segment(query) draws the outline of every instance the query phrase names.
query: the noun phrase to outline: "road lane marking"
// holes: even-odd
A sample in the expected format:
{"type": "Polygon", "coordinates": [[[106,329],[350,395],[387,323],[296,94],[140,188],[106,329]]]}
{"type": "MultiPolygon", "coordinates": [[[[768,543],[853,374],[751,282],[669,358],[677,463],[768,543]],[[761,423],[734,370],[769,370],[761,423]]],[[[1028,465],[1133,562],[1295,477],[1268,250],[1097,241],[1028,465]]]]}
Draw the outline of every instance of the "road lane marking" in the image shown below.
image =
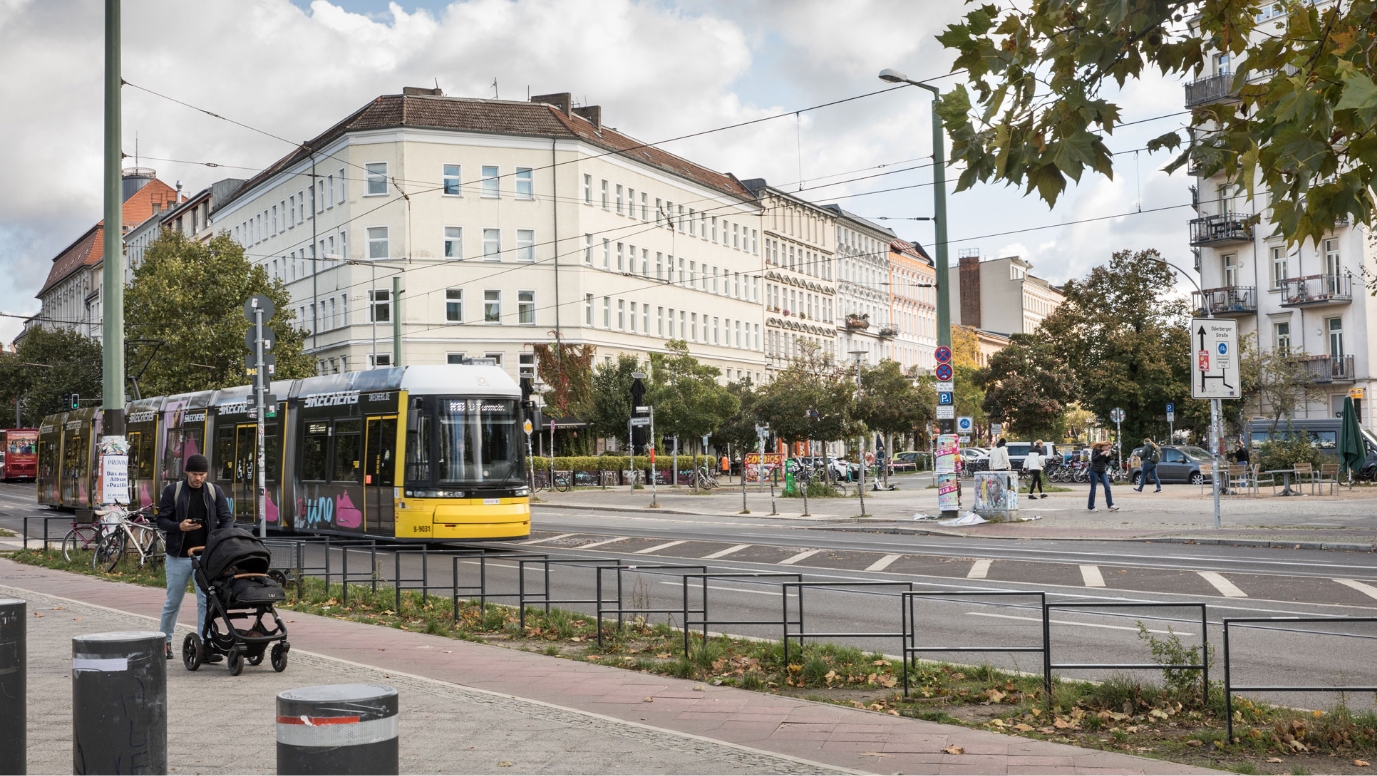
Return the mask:
{"type": "Polygon", "coordinates": [[[977,559],[974,563],[967,575],[967,579],[986,579],[990,567],[994,559],[977,559]]]}
{"type": "Polygon", "coordinates": [[[690,540],[678,540],[639,550],[631,554],[650,554],[683,544],[688,542],[690,540]]]}
{"type": "Polygon", "coordinates": [[[1092,587],[1105,588],[1105,582],[1097,565],[1080,565],[1080,569],[1085,587],[1092,587]]]}
{"type": "Polygon", "coordinates": [[[1249,596],[1220,574],[1213,571],[1197,571],[1196,573],[1218,590],[1222,596],[1232,598],[1245,598],[1249,596]]]}
{"type": "Polygon", "coordinates": [[[868,572],[877,572],[885,569],[895,561],[903,557],[903,554],[889,554],[878,560],[864,570],[868,572]]]}
{"type": "Polygon", "coordinates": [[[748,544],[740,544],[711,554],[703,557],[702,559],[714,559],[721,558],[748,548],[753,545],[748,544]]]}
{"type": "Polygon", "coordinates": [[[1342,585],[1346,586],[1363,593],[1368,596],[1373,598],[1377,598],[1377,588],[1367,584],[1355,580],[1347,579],[1334,579],[1333,581],[1342,585]]]}
{"type": "MultiPolygon", "coordinates": [[[[1072,621],[1053,620],[1049,619],[1048,623],[1067,625],[1071,625],[1107,629],[1113,629],[1138,632],[1140,628],[1134,627],[1101,624],[1072,621]]],[[[978,612],[968,612],[968,616],[974,616],[1041,622],[1041,618],[978,612]]],[[[1173,634],[1180,636],[1191,636],[1196,635],[1189,632],[1169,630],[1158,630],[1148,629],[1149,633],[1168,635],[1173,634]]]]}
{"type": "Polygon", "coordinates": [[[820,549],[814,549],[801,552],[784,560],[780,561],[778,565],[792,565],[806,559],[823,551],[820,549]]]}
{"type": "Polygon", "coordinates": [[[616,537],[614,538],[583,545],[573,549],[578,549],[583,550],[598,547],[609,544],[626,540],[631,537],[616,537]]]}
{"type": "Polygon", "coordinates": [[[522,545],[530,545],[553,541],[577,535],[576,533],[566,533],[551,537],[521,542],[522,545]]]}

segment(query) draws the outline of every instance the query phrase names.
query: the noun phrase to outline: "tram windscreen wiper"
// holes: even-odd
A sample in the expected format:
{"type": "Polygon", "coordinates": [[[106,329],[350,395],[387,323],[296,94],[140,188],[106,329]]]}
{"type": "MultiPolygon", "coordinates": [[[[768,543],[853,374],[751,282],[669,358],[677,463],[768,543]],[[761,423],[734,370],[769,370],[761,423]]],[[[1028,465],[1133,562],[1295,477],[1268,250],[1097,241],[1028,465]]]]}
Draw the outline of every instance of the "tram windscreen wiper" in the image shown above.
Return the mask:
{"type": "Polygon", "coordinates": [[[467,398],[440,399],[437,406],[439,455],[437,462],[438,485],[458,485],[520,483],[524,481],[516,402],[510,399],[479,399],[467,398]]]}

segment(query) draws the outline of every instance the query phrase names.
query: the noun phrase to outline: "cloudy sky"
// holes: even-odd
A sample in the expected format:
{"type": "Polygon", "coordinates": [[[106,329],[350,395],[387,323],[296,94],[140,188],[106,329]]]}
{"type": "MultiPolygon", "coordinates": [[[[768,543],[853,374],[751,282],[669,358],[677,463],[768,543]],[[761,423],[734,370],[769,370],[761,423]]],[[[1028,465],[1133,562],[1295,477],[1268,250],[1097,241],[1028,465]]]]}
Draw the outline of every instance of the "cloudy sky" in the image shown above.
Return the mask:
{"type": "MultiPolygon", "coordinates": [[[[912,87],[794,116],[803,108],[887,87],[875,75],[889,66],[920,80],[949,73],[951,57],[933,38],[966,7],[958,0],[678,0],[402,0],[136,0],[124,3],[124,79],[281,137],[304,141],[378,95],[438,83],[448,95],[488,97],[525,99],[527,94],[570,91],[578,102],[602,105],[604,121],[646,142],[778,114],[784,118],[664,146],[668,150],[742,178],[760,177],[871,218],[931,215],[931,186],[860,196],[866,192],[931,182],[931,169],[921,169],[828,187],[822,184],[921,164],[931,153],[927,94],[912,87]]],[[[11,281],[0,285],[0,313],[27,315],[38,311],[37,293],[55,255],[101,217],[103,3],[98,0],[0,0],[0,98],[0,145],[10,149],[5,167],[12,184],[0,187],[0,272],[11,281]]],[[[1116,249],[1156,247],[1180,266],[1190,268],[1185,208],[1062,227],[1066,222],[1189,203],[1188,177],[1158,172],[1167,156],[1129,153],[1117,155],[1114,180],[1089,175],[1053,208],[1004,187],[983,187],[949,198],[951,248],[1030,258],[1037,274],[1057,282],[1081,275],[1116,249]]],[[[246,177],[289,151],[290,145],[126,86],[124,93],[124,149],[133,155],[136,132],[141,163],[192,193],[222,177],[246,177]]],[[[1174,80],[1150,80],[1121,94],[1125,122],[1181,112],[1183,88],[1174,80]]],[[[1121,129],[1107,145],[1128,152],[1182,122],[1179,115],[1121,129]]],[[[931,244],[930,223],[888,221],[901,236],[931,244]]],[[[8,342],[21,327],[17,318],[0,318],[0,338],[8,342]]],[[[935,82],[948,89],[956,77],[935,82]]]]}

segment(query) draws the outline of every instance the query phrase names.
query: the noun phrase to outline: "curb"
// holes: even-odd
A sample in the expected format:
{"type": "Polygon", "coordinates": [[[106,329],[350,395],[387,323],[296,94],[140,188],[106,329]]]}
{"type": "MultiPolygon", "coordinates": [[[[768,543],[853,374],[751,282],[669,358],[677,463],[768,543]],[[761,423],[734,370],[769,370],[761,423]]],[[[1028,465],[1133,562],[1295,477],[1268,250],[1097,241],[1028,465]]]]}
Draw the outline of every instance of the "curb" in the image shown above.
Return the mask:
{"type": "Polygon", "coordinates": [[[1377,544],[1303,541],[1286,541],[1238,538],[1180,537],[1167,536],[1159,537],[1034,537],[982,536],[973,534],[896,526],[890,527],[840,526],[818,526],[815,530],[824,530],[869,533],[921,535],[949,538],[976,539],[1011,541],[1075,541],[1161,543],[1289,549],[1362,552],[1377,552],[1377,544]]]}
{"type": "Polygon", "coordinates": [[[810,523],[831,520],[845,520],[849,519],[830,516],[805,518],[798,516],[774,515],[754,512],[750,514],[730,513],[726,512],[718,513],[695,512],[665,508],[606,506],[543,503],[532,504],[532,508],[543,507],[578,510],[657,515],[661,514],[721,518],[766,518],[782,520],[792,520],[810,523]]]}

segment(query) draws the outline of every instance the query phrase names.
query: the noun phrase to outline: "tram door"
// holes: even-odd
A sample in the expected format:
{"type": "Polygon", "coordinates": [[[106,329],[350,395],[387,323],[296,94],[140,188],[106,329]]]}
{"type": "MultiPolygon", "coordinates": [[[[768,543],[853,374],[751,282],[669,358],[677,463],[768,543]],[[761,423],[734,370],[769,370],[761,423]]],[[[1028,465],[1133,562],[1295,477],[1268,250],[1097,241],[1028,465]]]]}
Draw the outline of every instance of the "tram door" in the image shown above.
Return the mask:
{"type": "Polygon", "coordinates": [[[257,523],[257,506],[255,465],[256,461],[256,425],[250,424],[236,426],[236,446],[233,475],[234,514],[236,523],[257,523]]]}
{"type": "Polygon", "coordinates": [[[374,534],[393,535],[395,531],[394,503],[396,431],[397,416],[367,417],[364,482],[366,506],[366,524],[368,532],[374,534]]]}

